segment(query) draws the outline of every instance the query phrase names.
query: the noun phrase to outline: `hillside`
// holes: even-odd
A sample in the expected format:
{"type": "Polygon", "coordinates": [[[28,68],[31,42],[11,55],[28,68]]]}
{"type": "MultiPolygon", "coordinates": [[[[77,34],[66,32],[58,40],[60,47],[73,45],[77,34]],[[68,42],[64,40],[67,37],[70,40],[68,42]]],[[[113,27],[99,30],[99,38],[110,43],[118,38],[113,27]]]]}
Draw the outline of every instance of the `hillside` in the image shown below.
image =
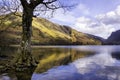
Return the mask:
{"type": "Polygon", "coordinates": [[[116,45],[120,44],[120,30],[116,30],[118,31],[112,32],[112,33],[105,42],[105,44],[116,44],[116,45]]]}
{"type": "MultiPolygon", "coordinates": [[[[56,24],[49,21],[43,18],[33,18],[33,22],[32,27],[33,25],[32,31],[33,29],[32,38],[32,44],[39,45],[72,45],[70,44],[77,45],[97,45],[101,44],[101,41],[100,40],[90,36],[87,34],[82,33],[70,28],[71,27],[56,24]]],[[[0,45],[18,44],[20,43],[21,39],[22,32],[21,21],[21,17],[17,16],[16,16],[11,13],[12,14],[8,14],[4,21],[0,25],[0,45]]],[[[4,17],[2,16],[0,16],[0,17],[4,17]]]]}
{"type": "Polygon", "coordinates": [[[88,33],[89,36],[95,39],[100,40],[103,45],[104,43],[106,39],[105,39],[101,37],[89,34],[88,33]]]}

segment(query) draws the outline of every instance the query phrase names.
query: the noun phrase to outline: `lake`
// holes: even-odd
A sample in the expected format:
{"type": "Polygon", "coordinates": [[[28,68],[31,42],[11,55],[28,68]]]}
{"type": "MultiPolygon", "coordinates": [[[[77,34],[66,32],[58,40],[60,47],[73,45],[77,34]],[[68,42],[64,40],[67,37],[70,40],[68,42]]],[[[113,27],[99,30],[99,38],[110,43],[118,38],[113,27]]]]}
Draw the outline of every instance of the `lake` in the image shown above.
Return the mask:
{"type": "MultiPolygon", "coordinates": [[[[35,70],[31,75],[24,73],[22,73],[22,77],[19,73],[12,74],[16,76],[18,80],[28,80],[28,78],[24,76],[32,77],[31,80],[120,80],[120,60],[119,62],[120,56],[120,46],[40,46],[42,47],[37,46],[32,48],[32,53],[38,63],[38,64],[35,70]]],[[[3,62],[7,60],[11,60],[14,56],[16,54],[17,48],[12,47],[10,48],[1,48],[0,55],[1,55],[0,60],[1,58],[0,64],[2,65],[3,62]]],[[[5,77],[5,78],[7,77],[8,78],[4,80],[14,80],[13,77],[7,75],[12,73],[7,73],[5,72],[0,74],[0,80],[5,77]]]]}

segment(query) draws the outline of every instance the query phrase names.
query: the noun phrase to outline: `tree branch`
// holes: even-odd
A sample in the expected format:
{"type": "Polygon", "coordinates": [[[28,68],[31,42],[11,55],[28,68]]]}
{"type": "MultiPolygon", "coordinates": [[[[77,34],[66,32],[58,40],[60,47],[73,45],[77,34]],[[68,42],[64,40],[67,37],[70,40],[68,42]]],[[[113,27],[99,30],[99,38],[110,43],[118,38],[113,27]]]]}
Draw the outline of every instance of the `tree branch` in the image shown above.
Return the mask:
{"type": "Polygon", "coordinates": [[[22,4],[23,8],[27,8],[29,5],[26,0],[20,0],[21,4],[22,4]]]}
{"type": "Polygon", "coordinates": [[[33,8],[34,8],[40,4],[43,3],[44,0],[30,0],[30,2],[29,6],[33,8]]]}
{"type": "Polygon", "coordinates": [[[74,6],[64,6],[60,5],[62,6],[57,6],[53,4],[51,5],[44,4],[46,8],[53,10],[61,8],[69,8],[74,6]]]}
{"type": "Polygon", "coordinates": [[[50,4],[56,2],[58,0],[51,0],[53,1],[43,2],[43,4],[50,4]]]}

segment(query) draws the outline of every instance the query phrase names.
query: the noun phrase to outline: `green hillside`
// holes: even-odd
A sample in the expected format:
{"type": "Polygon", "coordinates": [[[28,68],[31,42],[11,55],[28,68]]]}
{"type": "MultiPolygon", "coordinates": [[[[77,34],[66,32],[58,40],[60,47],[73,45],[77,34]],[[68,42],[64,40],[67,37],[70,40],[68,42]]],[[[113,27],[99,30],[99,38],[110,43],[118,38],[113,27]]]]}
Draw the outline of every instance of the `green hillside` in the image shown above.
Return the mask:
{"type": "MultiPolygon", "coordinates": [[[[33,18],[32,31],[33,29],[32,38],[32,44],[39,45],[68,45],[73,44],[78,45],[76,44],[85,45],[97,45],[101,44],[101,41],[97,39],[95,39],[92,37],[86,34],[82,33],[70,28],[70,27],[59,25],[51,22],[43,18],[33,18]]],[[[18,44],[19,44],[21,40],[22,31],[21,22],[21,20],[22,22],[21,17],[13,15],[14,14],[8,14],[7,16],[0,25],[0,45],[18,44]]],[[[0,16],[0,18],[2,17],[4,16],[0,16]]]]}

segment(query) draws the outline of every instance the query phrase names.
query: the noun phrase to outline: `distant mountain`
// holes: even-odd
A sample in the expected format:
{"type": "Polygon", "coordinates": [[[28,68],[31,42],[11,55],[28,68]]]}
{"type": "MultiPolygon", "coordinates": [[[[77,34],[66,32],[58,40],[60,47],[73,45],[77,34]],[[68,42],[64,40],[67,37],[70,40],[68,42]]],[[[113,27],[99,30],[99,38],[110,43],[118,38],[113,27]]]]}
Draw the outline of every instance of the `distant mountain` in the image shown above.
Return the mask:
{"type": "Polygon", "coordinates": [[[105,42],[105,44],[114,44],[119,45],[120,43],[120,30],[116,30],[118,31],[112,32],[112,33],[105,42]]]}
{"type": "Polygon", "coordinates": [[[105,39],[101,37],[89,34],[87,34],[93,38],[98,40],[102,42],[102,45],[104,43],[106,39],[105,39]]]}
{"type": "MultiPolygon", "coordinates": [[[[33,30],[32,40],[32,44],[37,45],[99,45],[101,44],[101,40],[84,33],[79,32],[67,26],[61,25],[56,24],[49,21],[43,18],[33,18],[33,22],[32,26],[33,26],[32,30],[33,30]]],[[[21,23],[22,20],[21,17],[17,16],[16,16],[11,13],[10,15],[9,13],[2,24],[0,24],[0,45],[18,44],[19,44],[21,40],[22,31],[21,33],[22,30],[21,23]]],[[[0,17],[4,17],[2,16],[0,16],[0,17]]]]}

